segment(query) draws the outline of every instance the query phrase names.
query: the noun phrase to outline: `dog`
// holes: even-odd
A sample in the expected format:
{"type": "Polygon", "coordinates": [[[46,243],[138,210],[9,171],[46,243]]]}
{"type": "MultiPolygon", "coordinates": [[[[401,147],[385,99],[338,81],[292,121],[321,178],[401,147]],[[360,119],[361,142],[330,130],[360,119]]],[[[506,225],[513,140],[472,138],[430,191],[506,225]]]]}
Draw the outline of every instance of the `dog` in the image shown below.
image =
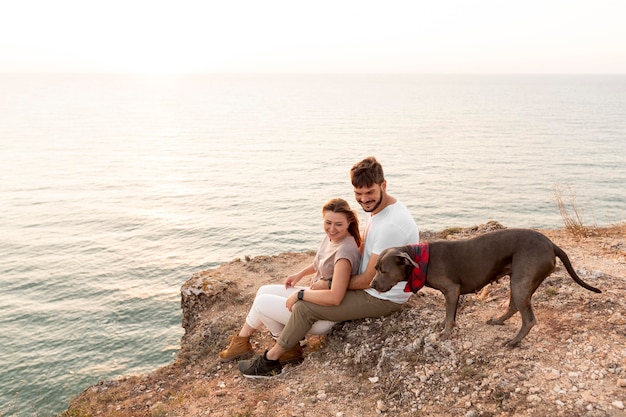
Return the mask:
{"type": "Polygon", "coordinates": [[[515,337],[505,342],[505,346],[516,347],[536,323],[530,299],[538,287],[556,268],[556,256],[561,260],[567,271],[576,283],[590,291],[601,294],[601,290],[586,283],[576,274],[566,253],[543,234],[529,229],[504,229],[468,239],[455,241],[434,241],[423,244],[389,248],[382,251],[376,264],[376,274],[369,286],[380,292],[387,292],[400,281],[408,281],[404,291],[417,292],[422,285],[441,291],[445,298],[446,316],[440,336],[441,340],[449,338],[455,323],[459,298],[461,294],[473,293],[504,276],[510,276],[510,296],[508,310],[498,318],[491,318],[487,323],[493,325],[503,325],[506,320],[519,311],[522,319],[521,328],[515,337]]]}

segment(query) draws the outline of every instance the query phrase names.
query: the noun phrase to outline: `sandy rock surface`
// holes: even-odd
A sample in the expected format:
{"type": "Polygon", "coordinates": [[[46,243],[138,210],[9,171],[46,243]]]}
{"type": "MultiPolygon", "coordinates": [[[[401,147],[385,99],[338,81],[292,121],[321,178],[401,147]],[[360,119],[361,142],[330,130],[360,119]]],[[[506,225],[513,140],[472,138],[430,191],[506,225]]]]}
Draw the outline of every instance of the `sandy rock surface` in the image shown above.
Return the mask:
{"type": "MultiPolygon", "coordinates": [[[[626,416],[626,225],[596,230],[593,235],[577,239],[564,230],[542,231],[568,254],[581,279],[602,290],[602,294],[591,293],[575,283],[561,265],[542,284],[533,296],[533,306],[538,322],[518,348],[506,348],[501,345],[518,331],[522,321],[517,314],[503,326],[486,325],[487,320],[504,312],[508,301],[508,277],[476,294],[463,296],[452,338],[439,341],[437,326],[444,318],[443,296],[437,291],[423,288],[397,315],[338,324],[327,338],[309,337],[304,348],[307,359],[302,365],[285,367],[283,374],[270,380],[249,380],[242,377],[234,364],[219,363],[217,353],[226,346],[226,336],[239,330],[258,286],[268,283],[280,283],[290,274],[311,263],[313,253],[291,253],[230,262],[217,269],[196,273],[181,287],[184,335],[181,341],[181,350],[175,362],[150,374],[100,382],[73,399],[65,416],[314,416],[359,417],[383,415],[406,416],[626,416]]],[[[465,238],[502,227],[496,223],[423,235],[424,240],[465,238]]],[[[266,332],[258,332],[252,342],[259,354],[274,342],[266,332]]]]}

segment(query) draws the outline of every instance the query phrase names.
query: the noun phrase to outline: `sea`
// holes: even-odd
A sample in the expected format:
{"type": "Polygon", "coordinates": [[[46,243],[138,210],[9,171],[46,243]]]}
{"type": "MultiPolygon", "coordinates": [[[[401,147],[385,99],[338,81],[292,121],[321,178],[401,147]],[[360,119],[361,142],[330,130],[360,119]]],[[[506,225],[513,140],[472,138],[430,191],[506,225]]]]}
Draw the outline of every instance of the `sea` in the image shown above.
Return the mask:
{"type": "Polygon", "coordinates": [[[626,75],[211,75],[155,76],[88,74],[0,74],[0,416],[52,416],[66,409],[71,398],[101,380],[150,372],[175,360],[181,336],[180,288],[192,274],[240,258],[315,250],[323,237],[321,207],[329,198],[343,197],[359,212],[348,176],[352,164],[372,155],[384,166],[388,193],[408,205],[421,231],[439,231],[449,227],[467,227],[495,220],[507,227],[555,229],[565,226],[556,202],[559,198],[584,225],[603,226],[626,222],[626,75]]]}

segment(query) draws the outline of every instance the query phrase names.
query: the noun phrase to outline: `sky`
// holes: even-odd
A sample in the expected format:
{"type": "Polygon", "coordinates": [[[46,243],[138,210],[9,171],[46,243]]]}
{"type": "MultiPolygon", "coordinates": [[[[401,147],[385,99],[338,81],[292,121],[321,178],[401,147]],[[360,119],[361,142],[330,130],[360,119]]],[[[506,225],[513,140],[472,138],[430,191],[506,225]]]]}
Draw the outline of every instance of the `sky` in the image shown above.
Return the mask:
{"type": "Polygon", "coordinates": [[[183,73],[560,73],[626,73],[626,0],[358,0],[309,1],[289,0],[0,0],[0,73],[135,73],[158,74],[183,73]]]}

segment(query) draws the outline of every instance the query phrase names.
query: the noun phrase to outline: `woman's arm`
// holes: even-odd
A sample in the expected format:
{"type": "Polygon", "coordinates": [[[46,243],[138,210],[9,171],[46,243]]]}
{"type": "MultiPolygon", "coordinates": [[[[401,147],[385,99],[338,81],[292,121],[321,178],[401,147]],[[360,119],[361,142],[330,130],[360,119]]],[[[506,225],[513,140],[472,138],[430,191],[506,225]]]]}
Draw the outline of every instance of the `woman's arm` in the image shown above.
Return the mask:
{"type": "Polygon", "coordinates": [[[286,279],[285,284],[285,288],[291,288],[293,287],[305,276],[313,274],[315,272],[315,268],[313,263],[307,267],[296,274],[290,276],[286,279]]]}
{"type": "MultiPolygon", "coordinates": [[[[342,301],[347,290],[350,279],[352,267],[350,261],[344,258],[342,258],[335,263],[333,273],[332,284],[330,289],[318,290],[305,290],[303,300],[311,302],[319,305],[328,306],[332,306],[339,305],[342,301]]],[[[287,299],[286,304],[287,308],[291,311],[293,305],[298,301],[296,292],[287,299]]]]}

